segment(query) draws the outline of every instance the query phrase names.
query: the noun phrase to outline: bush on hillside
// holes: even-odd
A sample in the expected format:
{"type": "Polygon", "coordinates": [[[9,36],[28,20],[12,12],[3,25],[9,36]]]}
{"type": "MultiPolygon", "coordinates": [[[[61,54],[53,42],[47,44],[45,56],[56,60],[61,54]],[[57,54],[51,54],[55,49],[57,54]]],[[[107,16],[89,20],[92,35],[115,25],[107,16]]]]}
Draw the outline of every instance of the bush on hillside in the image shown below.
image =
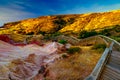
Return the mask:
{"type": "Polygon", "coordinates": [[[67,41],[63,39],[58,41],[58,42],[62,44],[66,44],[67,42],[67,41]]]}
{"type": "Polygon", "coordinates": [[[101,31],[100,30],[99,34],[107,36],[111,36],[110,31],[109,29],[105,29],[101,31]]]}
{"type": "Polygon", "coordinates": [[[62,58],[67,58],[69,56],[66,54],[62,54],[62,58]]]}
{"type": "Polygon", "coordinates": [[[83,38],[87,38],[88,37],[97,35],[97,32],[92,30],[93,31],[88,31],[84,30],[79,33],[79,38],[78,36],[79,39],[83,38]]]}
{"type": "Polygon", "coordinates": [[[63,34],[59,32],[58,32],[56,32],[51,35],[55,37],[61,35],[63,34]]]}
{"type": "Polygon", "coordinates": [[[50,40],[51,38],[51,34],[45,34],[44,37],[45,40],[50,40]]]}
{"type": "Polygon", "coordinates": [[[45,35],[46,33],[47,32],[39,31],[38,34],[40,34],[45,35]]]}
{"type": "Polygon", "coordinates": [[[106,44],[96,44],[94,45],[93,45],[92,49],[97,50],[99,52],[103,52],[105,50],[106,46],[106,44]]]}
{"type": "Polygon", "coordinates": [[[68,52],[68,54],[72,54],[78,52],[78,54],[81,50],[81,48],[77,47],[72,47],[67,50],[68,52]]]}
{"type": "Polygon", "coordinates": [[[115,25],[114,29],[115,29],[116,32],[120,32],[120,25],[115,25]]]}
{"type": "Polygon", "coordinates": [[[119,42],[120,42],[120,36],[111,36],[111,38],[119,42]]]}
{"type": "Polygon", "coordinates": [[[58,36],[63,34],[59,32],[56,32],[51,34],[46,34],[44,35],[44,39],[49,40],[51,39],[52,40],[56,38],[58,36]]]}

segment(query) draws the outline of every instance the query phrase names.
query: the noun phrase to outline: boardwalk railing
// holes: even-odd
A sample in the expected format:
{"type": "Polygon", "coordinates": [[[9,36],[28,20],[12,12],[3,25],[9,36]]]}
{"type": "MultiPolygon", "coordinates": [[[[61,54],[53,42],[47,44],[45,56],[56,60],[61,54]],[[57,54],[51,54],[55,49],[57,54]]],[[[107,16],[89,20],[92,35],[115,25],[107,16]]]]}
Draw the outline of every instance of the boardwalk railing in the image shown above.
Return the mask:
{"type": "Polygon", "coordinates": [[[114,46],[117,51],[120,51],[120,43],[113,39],[106,36],[101,35],[97,35],[109,42],[114,42],[114,46]]]}
{"type": "Polygon", "coordinates": [[[99,77],[99,73],[100,74],[102,69],[106,62],[106,61],[108,58],[111,52],[112,52],[111,49],[113,46],[114,42],[112,42],[110,47],[105,49],[104,53],[103,54],[97,64],[94,69],[90,75],[91,76],[89,76],[84,80],[95,80],[99,77]]]}
{"type": "Polygon", "coordinates": [[[120,43],[116,41],[115,40],[105,36],[101,35],[99,35],[100,37],[106,40],[106,41],[111,43],[109,47],[105,49],[105,52],[104,50],[103,54],[96,65],[92,72],[85,80],[97,80],[99,77],[101,72],[109,57],[112,51],[113,47],[114,44],[115,48],[117,48],[117,50],[120,50],[120,43]]]}

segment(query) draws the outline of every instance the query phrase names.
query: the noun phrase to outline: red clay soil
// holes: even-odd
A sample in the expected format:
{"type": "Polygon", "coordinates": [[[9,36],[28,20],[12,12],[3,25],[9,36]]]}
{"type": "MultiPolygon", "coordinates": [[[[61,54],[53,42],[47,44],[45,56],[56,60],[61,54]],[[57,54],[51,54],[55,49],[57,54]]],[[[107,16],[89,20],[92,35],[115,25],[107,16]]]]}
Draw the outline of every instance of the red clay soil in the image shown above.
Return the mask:
{"type": "MultiPolygon", "coordinates": [[[[21,42],[17,43],[10,38],[9,35],[5,34],[1,35],[0,36],[0,40],[4,41],[5,42],[9,43],[15,46],[23,46],[27,45],[27,43],[21,42]]],[[[33,41],[29,42],[29,44],[34,44],[42,46],[44,45],[39,41],[35,40],[31,40],[33,41]]]]}
{"type": "Polygon", "coordinates": [[[5,35],[0,35],[0,40],[10,43],[10,39],[11,40],[8,36],[8,35],[3,34],[5,35]]]}
{"type": "Polygon", "coordinates": [[[36,45],[34,44],[30,44],[23,47],[19,46],[15,46],[8,43],[0,40],[0,80],[10,80],[8,79],[13,80],[32,80],[34,78],[35,78],[34,80],[44,80],[41,78],[43,78],[47,75],[48,71],[47,69],[46,71],[47,65],[45,64],[53,63],[54,61],[62,56],[63,55],[58,52],[60,52],[64,53],[63,52],[59,50],[63,50],[61,49],[64,48],[64,45],[60,44],[56,42],[51,42],[47,43],[43,46],[36,45]],[[44,76],[42,77],[36,77],[39,75],[44,76]]]}

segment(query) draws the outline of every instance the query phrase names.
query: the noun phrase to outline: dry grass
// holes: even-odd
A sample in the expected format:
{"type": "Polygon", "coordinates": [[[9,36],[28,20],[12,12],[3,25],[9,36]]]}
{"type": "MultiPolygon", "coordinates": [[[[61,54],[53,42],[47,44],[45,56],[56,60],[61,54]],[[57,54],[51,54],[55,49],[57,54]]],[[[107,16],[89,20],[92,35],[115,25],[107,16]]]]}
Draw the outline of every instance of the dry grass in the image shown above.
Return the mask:
{"type": "Polygon", "coordinates": [[[27,38],[27,41],[28,43],[34,40],[40,41],[41,40],[43,36],[41,35],[27,35],[15,34],[9,34],[11,39],[16,42],[24,42],[27,38]]]}
{"type": "Polygon", "coordinates": [[[26,35],[16,34],[10,34],[10,37],[13,41],[18,42],[23,42],[27,36],[26,35]]]}
{"type": "MultiPolygon", "coordinates": [[[[96,52],[96,51],[91,50],[91,47],[81,47],[82,50],[79,54],[77,53],[73,55],[68,58],[61,60],[57,61],[51,65],[50,66],[49,68],[51,72],[52,71],[55,75],[56,76],[55,80],[82,80],[89,75],[95,66],[97,62],[101,55],[101,54],[96,52]]],[[[53,80],[48,77],[47,78],[47,79],[48,80],[53,80]]]]}

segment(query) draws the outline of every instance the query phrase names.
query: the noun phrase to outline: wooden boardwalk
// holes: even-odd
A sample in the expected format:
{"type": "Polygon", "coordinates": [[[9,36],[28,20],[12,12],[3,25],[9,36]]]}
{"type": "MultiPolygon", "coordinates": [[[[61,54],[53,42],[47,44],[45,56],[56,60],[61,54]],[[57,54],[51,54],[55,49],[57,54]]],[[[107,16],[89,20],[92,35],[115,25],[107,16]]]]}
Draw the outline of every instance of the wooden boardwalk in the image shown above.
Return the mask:
{"type": "Polygon", "coordinates": [[[68,41],[70,43],[75,45],[79,45],[83,46],[97,43],[106,43],[107,45],[107,47],[102,55],[100,59],[91,73],[85,80],[120,80],[120,43],[108,37],[102,35],[94,36],[80,40],[70,36],[66,36],[62,35],[63,36],[59,36],[57,37],[58,41],[60,39],[64,39],[68,41]]]}
{"type": "Polygon", "coordinates": [[[105,50],[103,54],[100,59],[91,73],[85,80],[120,80],[120,43],[108,37],[100,35],[100,37],[101,37],[106,40],[106,41],[111,43],[111,45],[107,48],[105,50]]]}
{"type": "Polygon", "coordinates": [[[120,80],[120,52],[116,51],[113,51],[109,57],[108,60],[103,69],[98,80],[120,80]]]}

